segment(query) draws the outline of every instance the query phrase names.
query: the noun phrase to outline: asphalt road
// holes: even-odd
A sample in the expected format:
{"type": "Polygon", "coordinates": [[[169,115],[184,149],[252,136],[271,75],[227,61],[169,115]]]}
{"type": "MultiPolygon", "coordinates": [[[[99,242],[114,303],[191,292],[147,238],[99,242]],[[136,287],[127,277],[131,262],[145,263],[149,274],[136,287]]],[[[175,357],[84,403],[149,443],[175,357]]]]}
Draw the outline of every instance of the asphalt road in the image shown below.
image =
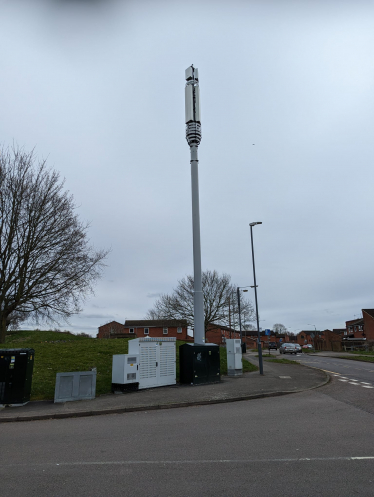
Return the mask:
{"type": "Polygon", "coordinates": [[[300,361],[302,364],[314,367],[340,375],[345,376],[350,379],[353,379],[367,384],[366,388],[370,389],[374,387],[374,363],[340,359],[334,357],[320,356],[322,355],[297,354],[296,359],[300,361]]]}
{"type": "Polygon", "coordinates": [[[87,496],[253,496],[257,497],[286,496],[374,496],[374,410],[360,408],[346,399],[349,388],[371,395],[372,390],[354,386],[334,376],[331,383],[319,389],[287,396],[215,405],[95,417],[5,424],[0,429],[0,493],[2,497],[87,496]]]}
{"type": "Polygon", "coordinates": [[[334,379],[334,384],[326,386],[322,391],[332,397],[374,414],[374,363],[340,359],[333,357],[326,357],[318,355],[309,355],[303,354],[296,357],[302,364],[321,369],[328,372],[334,379]]]}

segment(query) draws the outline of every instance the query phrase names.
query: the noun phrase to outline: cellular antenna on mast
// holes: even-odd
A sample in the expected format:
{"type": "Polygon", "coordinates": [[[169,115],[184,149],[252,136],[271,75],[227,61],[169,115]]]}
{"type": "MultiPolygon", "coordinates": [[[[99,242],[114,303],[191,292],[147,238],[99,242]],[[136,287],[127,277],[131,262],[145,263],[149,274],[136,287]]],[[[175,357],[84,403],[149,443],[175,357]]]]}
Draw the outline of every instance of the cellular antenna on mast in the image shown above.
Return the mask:
{"type": "Polygon", "coordinates": [[[198,147],[201,141],[201,123],[199,77],[198,69],[191,65],[185,72],[186,85],[185,90],[185,109],[186,139],[190,148],[191,178],[192,204],[193,246],[194,281],[194,344],[186,343],[179,347],[180,357],[180,382],[190,384],[211,383],[220,382],[220,358],[218,345],[205,342],[205,328],[204,305],[202,286],[201,251],[200,234],[199,197],[198,170],[198,147]]]}
{"type": "Polygon", "coordinates": [[[202,286],[201,254],[200,231],[199,200],[198,171],[198,147],[201,141],[200,91],[199,84],[199,76],[198,69],[192,65],[186,69],[185,74],[186,83],[185,90],[185,109],[186,139],[190,147],[191,163],[192,205],[193,241],[194,277],[194,344],[205,344],[204,312],[202,286]]]}
{"type": "Polygon", "coordinates": [[[204,305],[202,286],[201,251],[200,234],[199,199],[198,168],[198,147],[201,141],[201,123],[199,77],[198,69],[191,65],[185,72],[186,85],[185,90],[185,109],[186,139],[190,148],[192,207],[193,246],[194,282],[194,344],[186,343],[179,347],[180,357],[180,382],[190,384],[211,383],[220,382],[220,366],[219,345],[205,343],[205,328],[204,305]]]}

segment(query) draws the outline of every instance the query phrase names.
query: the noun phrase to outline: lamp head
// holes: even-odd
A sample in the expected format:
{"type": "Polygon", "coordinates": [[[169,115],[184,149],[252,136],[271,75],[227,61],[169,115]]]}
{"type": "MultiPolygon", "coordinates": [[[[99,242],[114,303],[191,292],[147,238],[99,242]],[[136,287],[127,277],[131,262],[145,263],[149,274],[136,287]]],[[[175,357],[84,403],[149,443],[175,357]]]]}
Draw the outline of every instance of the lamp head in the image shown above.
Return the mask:
{"type": "Polygon", "coordinates": [[[258,225],[263,223],[261,222],[253,222],[249,224],[249,226],[253,226],[258,225]]]}

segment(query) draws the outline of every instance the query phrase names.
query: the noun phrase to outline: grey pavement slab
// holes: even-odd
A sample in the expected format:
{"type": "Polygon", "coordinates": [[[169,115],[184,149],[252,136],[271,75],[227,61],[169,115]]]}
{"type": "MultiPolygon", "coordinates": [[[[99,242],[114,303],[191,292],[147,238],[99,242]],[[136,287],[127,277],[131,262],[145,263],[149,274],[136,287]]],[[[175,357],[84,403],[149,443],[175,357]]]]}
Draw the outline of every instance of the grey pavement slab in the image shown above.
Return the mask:
{"type": "MultiPolygon", "coordinates": [[[[272,363],[264,360],[264,375],[260,375],[258,371],[250,373],[246,373],[240,377],[232,377],[222,376],[220,383],[201,385],[175,385],[129,392],[121,394],[112,394],[102,395],[94,399],[61,403],[56,404],[52,401],[42,401],[30,402],[24,406],[18,407],[6,407],[0,411],[0,422],[24,421],[57,418],[62,418],[128,412],[139,410],[161,409],[247,400],[271,396],[284,395],[322,386],[329,381],[329,376],[321,370],[300,365],[272,363]]],[[[246,359],[257,365],[258,361],[254,354],[245,354],[246,359]]]]}

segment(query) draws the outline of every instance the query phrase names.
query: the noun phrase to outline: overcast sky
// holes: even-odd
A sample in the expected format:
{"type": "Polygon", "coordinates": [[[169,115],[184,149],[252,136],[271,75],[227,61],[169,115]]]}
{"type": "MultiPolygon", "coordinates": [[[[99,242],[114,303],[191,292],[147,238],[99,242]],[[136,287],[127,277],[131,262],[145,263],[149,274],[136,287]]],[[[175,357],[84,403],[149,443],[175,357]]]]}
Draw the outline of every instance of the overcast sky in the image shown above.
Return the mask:
{"type": "Polygon", "coordinates": [[[83,312],[61,328],[97,334],[97,327],[111,320],[142,319],[159,294],[171,292],[180,278],[193,273],[190,167],[184,120],[184,70],[193,63],[199,69],[203,136],[199,149],[200,211],[203,268],[229,273],[237,286],[253,285],[249,222],[263,221],[254,231],[260,326],[268,329],[280,321],[290,330],[343,328],[345,321],[361,314],[361,308],[374,308],[373,233],[374,7],[374,1],[314,0],[275,1],[84,0],[0,0],[0,140],[5,147],[15,142],[43,158],[66,179],[66,187],[74,196],[80,217],[91,222],[90,239],[96,248],[112,248],[104,275],[96,287],[95,296],[87,300],[83,312]]]}

